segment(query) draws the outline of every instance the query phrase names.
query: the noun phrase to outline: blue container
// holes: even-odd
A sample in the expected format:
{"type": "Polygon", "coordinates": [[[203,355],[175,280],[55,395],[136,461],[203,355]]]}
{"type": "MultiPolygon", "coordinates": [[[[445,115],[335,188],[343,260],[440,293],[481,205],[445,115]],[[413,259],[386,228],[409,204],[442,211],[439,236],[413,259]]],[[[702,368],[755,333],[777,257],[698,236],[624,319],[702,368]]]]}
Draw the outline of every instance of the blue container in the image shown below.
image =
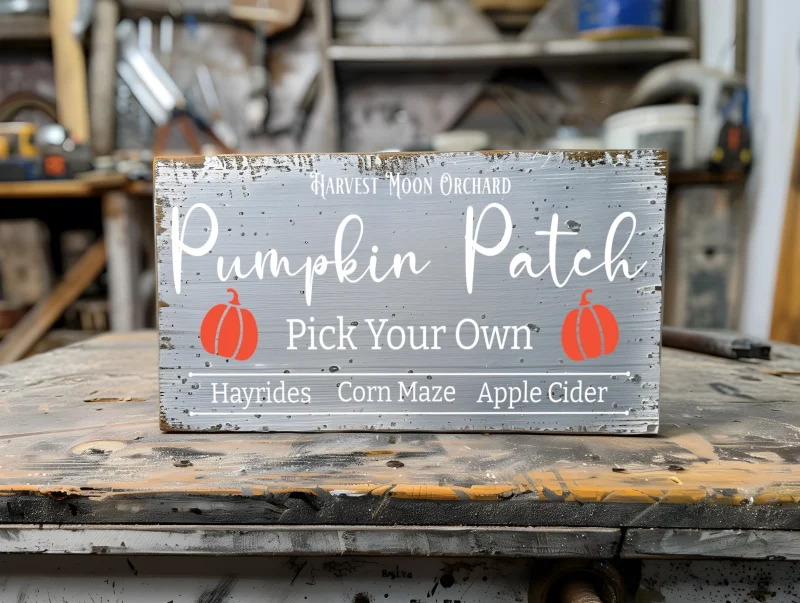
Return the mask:
{"type": "Polygon", "coordinates": [[[647,37],[661,35],[663,31],[663,0],[579,0],[578,23],[578,29],[582,37],[601,39],[627,37],[647,37]]]}

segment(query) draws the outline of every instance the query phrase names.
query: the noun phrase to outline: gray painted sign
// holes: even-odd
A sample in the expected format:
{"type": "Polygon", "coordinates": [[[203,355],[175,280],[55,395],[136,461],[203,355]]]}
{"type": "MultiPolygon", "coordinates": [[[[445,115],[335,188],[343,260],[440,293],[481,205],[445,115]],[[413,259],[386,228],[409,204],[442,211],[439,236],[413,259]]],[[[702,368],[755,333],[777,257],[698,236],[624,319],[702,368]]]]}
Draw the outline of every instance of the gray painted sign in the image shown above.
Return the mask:
{"type": "Polygon", "coordinates": [[[320,430],[496,430],[654,433],[658,425],[662,260],[666,190],[666,154],[656,151],[621,151],[343,155],[230,156],[157,160],[155,170],[162,427],[169,430],[315,431],[320,430]]]}

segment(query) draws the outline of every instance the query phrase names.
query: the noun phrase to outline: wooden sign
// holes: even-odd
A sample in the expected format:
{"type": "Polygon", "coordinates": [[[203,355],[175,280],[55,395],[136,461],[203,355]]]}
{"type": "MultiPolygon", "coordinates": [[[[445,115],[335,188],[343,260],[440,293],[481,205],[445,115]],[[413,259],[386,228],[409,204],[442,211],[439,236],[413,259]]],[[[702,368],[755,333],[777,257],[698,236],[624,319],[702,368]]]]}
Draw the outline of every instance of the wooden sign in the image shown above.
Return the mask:
{"type": "Polygon", "coordinates": [[[156,160],[155,170],[161,411],[163,429],[201,431],[431,430],[501,430],[626,433],[654,433],[658,425],[662,261],[666,191],[666,155],[660,151],[608,152],[511,152],[427,154],[232,156],[156,160]]]}

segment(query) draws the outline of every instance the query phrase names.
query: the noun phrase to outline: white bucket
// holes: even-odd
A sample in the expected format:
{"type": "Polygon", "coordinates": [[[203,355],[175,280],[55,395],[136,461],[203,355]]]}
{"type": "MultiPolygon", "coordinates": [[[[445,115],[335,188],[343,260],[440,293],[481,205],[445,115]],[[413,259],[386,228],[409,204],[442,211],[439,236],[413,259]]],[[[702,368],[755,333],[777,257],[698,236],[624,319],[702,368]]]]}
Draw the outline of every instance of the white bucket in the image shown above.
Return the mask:
{"type": "Polygon", "coordinates": [[[624,111],[609,116],[604,123],[604,144],[607,149],[663,149],[669,152],[669,164],[672,169],[689,170],[701,167],[698,163],[696,141],[696,135],[698,123],[698,107],[690,104],[673,104],[648,106],[624,111]]]}

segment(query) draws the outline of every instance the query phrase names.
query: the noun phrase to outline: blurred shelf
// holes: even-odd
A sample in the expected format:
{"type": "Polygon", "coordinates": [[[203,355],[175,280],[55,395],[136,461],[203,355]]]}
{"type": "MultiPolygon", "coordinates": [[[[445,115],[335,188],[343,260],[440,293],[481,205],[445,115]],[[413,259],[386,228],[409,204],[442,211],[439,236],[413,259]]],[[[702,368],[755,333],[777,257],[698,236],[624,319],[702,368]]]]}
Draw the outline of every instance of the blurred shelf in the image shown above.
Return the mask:
{"type": "Polygon", "coordinates": [[[125,192],[131,195],[138,196],[152,196],[154,192],[153,182],[148,180],[132,180],[127,183],[124,189],[125,192]]]}
{"type": "Polygon", "coordinates": [[[49,40],[50,36],[49,19],[47,15],[29,15],[21,14],[19,15],[4,15],[0,16],[0,42],[13,41],[40,40],[49,40]]]}
{"type": "Polygon", "coordinates": [[[720,172],[698,171],[670,171],[668,175],[668,182],[670,185],[729,184],[741,182],[745,180],[747,175],[741,172],[720,172]]]}
{"type": "Polygon", "coordinates": [[[658,37],[656,38],[606,40],[567,39],[540,41],[516,40],[486,43],[435,45],[362,45],[335,43],[327,48],[327,58],[336,63],[358,66],[422,66],[438,65],[471,67],[477,64],[488,65],[525,65],[606,63],[623,62],[630,63],[657,62],[686,56],[694,50],[695,42],[689,37],[658,37]]]}
{"type": "Polygon", "coordinates": [[[76,198],[97,196],[106,190],[123,187],[127,181],[127,177],[123,174],[102,172],[94,174],[90,172],[79,178],[68,180],[44,180],[32,181],[0,182],[0,198],[10,199],[19,198],[56,198],[63,197],[76,198]]]}

